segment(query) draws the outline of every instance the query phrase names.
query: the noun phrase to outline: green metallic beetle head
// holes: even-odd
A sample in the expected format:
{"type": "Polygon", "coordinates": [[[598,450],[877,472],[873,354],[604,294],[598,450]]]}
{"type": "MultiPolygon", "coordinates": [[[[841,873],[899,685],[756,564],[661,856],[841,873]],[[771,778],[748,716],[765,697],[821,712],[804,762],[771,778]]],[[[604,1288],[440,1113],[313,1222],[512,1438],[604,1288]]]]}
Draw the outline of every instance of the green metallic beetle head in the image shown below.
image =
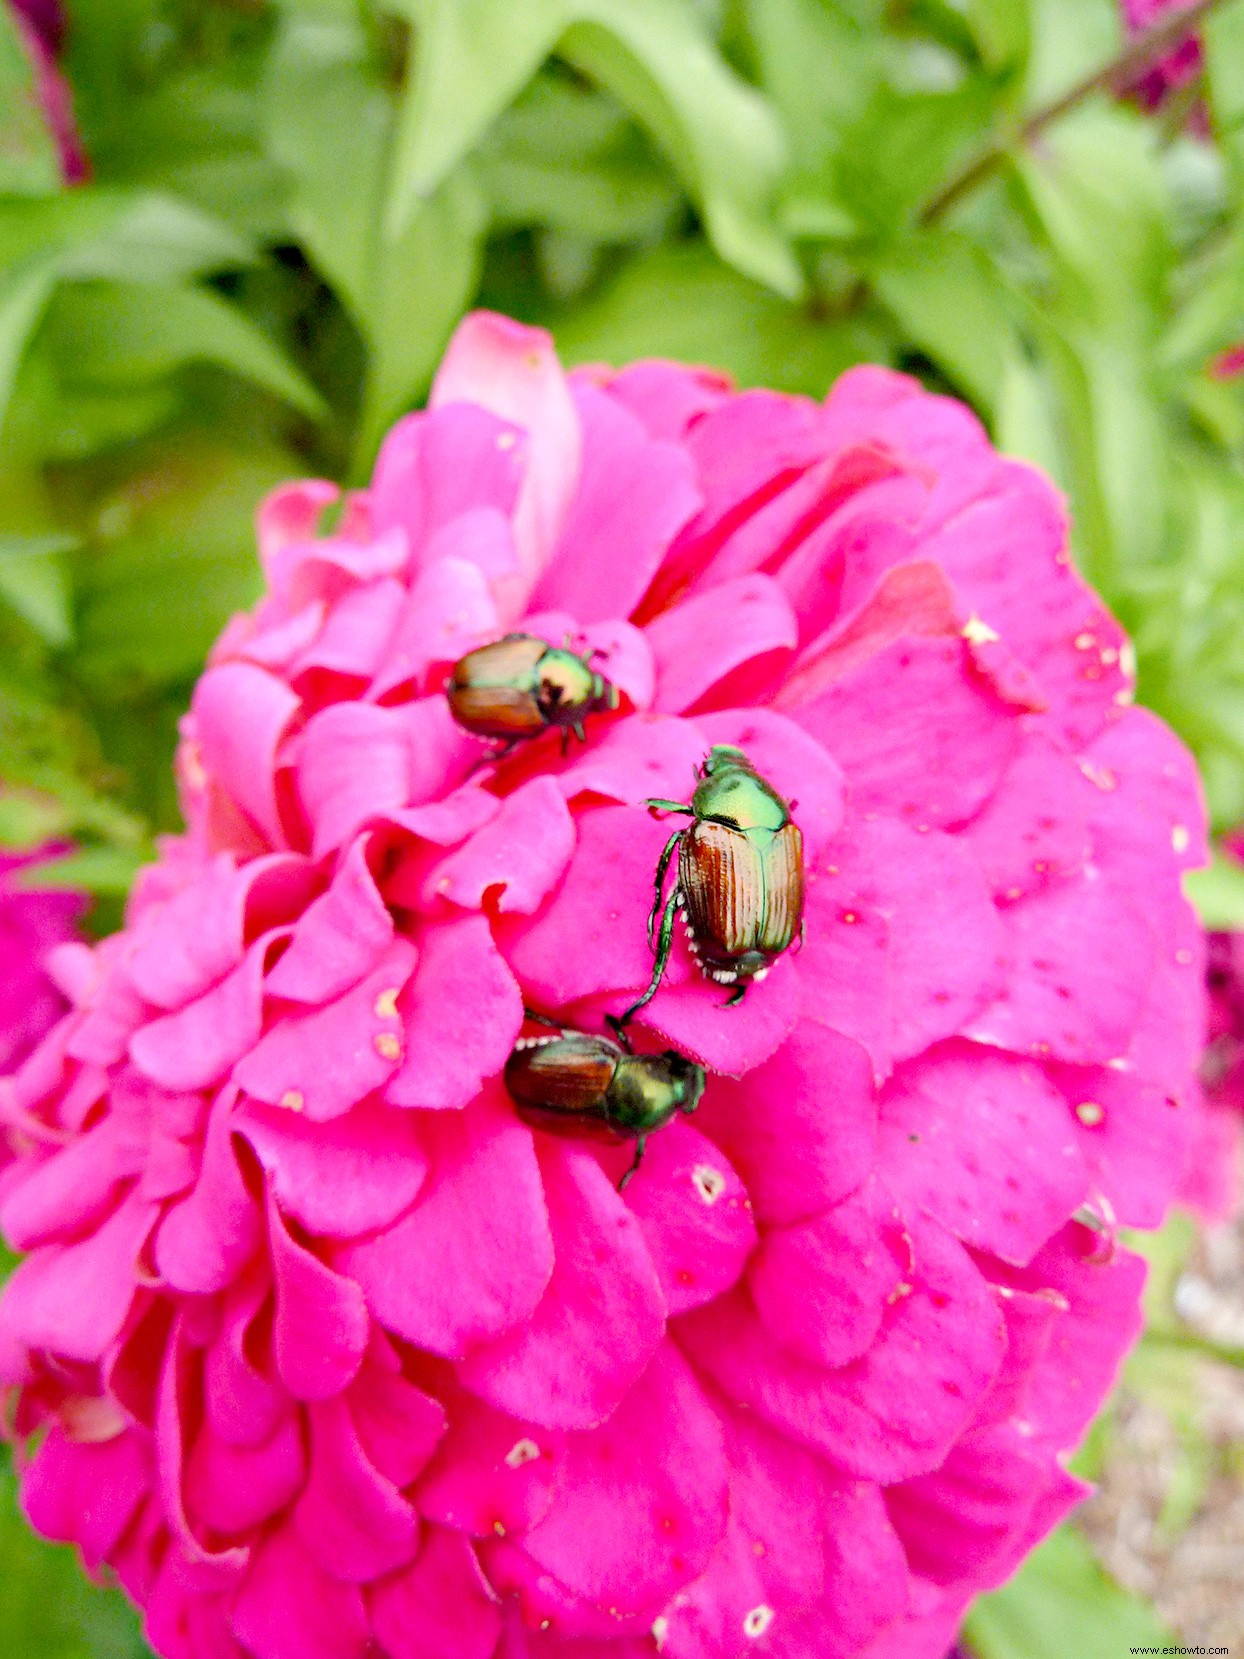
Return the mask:
{"type": "Polygon", "coordinates": [[[719,822],[739,831],[780,831],[790,819],[786,802],[756,770],[741,749],[731,745],[713,745],[699,769],[700,780],[692,798],[692,809],[696,818],[719,822]]]}
{"type": "Polygon", "coordinates": [[[618,705],[618,690],[591,667],[590,659],[565,648],[549,647],[541,657],[537,669],[536,702],[547,724],[573,724],[590,713],[616,709],[618,705]]]}
{"type": "Polygon", "coordinates": [[[625,1055],[620,1058],[609,1091],[610,1116],[615,1123],[635,1134],[650,1132],[666,1124],[678,1113],[689,1115],[696,1110],[705,1086],[704,1069],[677,1051],[668,1050],[660,1054],[625,1055]]]}

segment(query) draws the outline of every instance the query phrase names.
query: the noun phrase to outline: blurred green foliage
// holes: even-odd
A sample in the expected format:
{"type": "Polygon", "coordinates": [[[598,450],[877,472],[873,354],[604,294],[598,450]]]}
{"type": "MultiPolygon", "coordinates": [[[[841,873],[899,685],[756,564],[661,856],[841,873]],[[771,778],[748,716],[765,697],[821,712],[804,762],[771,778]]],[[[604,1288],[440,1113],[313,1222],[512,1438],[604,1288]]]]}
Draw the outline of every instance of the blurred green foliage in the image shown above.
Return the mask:
{"type": "MultiPolygon", "coordinates": [[[[71,832],[85,849],[62,874],[105,895],[105,920],[156,831],[177,824],[169,763],[179,717],[212,636],[258,590],[251,517],[263,490],[299,472],[363,481],[386,426],[421,399],[453,324],[475,303],[549,326],[570,362],[664,354],[716,363],[741,380],[817,395],[851,362],[891,363],[971,402],[999,444],[1046,467],[1070,498],[1077,558],[1135,635],[1144,697],[1197,749],[1218,827],[1244,820],[1244,379],[1215,376],[1214,358],[1244,338],[1244,0],[1220,0],[1206,25],[1206,73],[1169,112],[1150,116],[1121,101],[1107,70],[1123,49],[1115,0],[71,0],[64,61],[93,178],[64,189],[11,14],[0,4],[0,778],[0,841],[71,832]]],[[[0,1633],[5,1653],[121,1655],[136,1651],[133,1627],[109,1600],[86,1637],[88,1593],[58,1551],[44,1555],[14,1522],[10,1480],[0,1493],[0,1633]]],[[[1147,1617],[1107,1597],[1074,1543],[1053,1543],[972,1628],[988,1659],[1094,1649],[1078,1623],[1090,1602],[1117,1618],[1113,1649],[1147,1617]],[[1032,1646],[1060,1594],[1071,1612],[1032,1646]]],[[[1211,920],[1244,924],[1244,885],[1220,868],[1198,890],[1211,920]]]]}

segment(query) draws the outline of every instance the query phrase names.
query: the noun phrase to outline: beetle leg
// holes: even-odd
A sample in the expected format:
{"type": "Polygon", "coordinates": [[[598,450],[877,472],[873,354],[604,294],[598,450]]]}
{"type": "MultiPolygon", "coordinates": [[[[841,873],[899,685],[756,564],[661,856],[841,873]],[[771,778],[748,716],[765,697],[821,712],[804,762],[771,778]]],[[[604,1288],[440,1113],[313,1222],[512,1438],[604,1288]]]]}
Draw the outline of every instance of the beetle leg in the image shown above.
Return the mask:
{"type": "Polygon", "coordinates": [[[526,1019],[555,1030],[560,1031],[564,1029],[560,1022],[556,1021],[529,1008],[524,1005],[523,1012],[526,1019]]]}
{"type": "Polygon", "coordinates": [[[650,812],[663,811],[685,815],[694,816],[694,809],[685,804],[663,799],[648,799],[646,804],[650,812]]]}
{"type": "Polygon", "coordinates": [[[561,755],[564,760],[568,753],[570,737],[570,729],[564,726],[561,731],[561,755]]]}
{"type": "Polygon", "coordinates": [[[674,833],[667,842],[659,859],[655,879],[655,892],[653,905],[647,920],[647,936],[649,948],[653,949],[653,935],[657,914],[661,906],[663,887],[672,856],[684,832],[680,830],[674,833]]]}
{"type": "Polygon", "coordinates": [[[606,1023],[614,1033],[620,1046],[629,1054],[633,1052],[631,1043],[622,1020],[617,1016],[607,1013],[604,1017],[606,1023]]]}
{"type": "Polygon", "coordinates": [[[583,723],[576,723],[573,728],[574,733],[582,745],[586,743],[586,735],[583,723]]]}
{"type": "Polygon", "coordinates": [[[671,953],[673,933],[680,900],[680,889],[676,886],[672,891],[665,905],[657,944],[653,975],[648,987],[635,1003],[621,1016],[621,1025],[629,1024],[636,1012],[650,1001],[658,989],[671,953]]]}
{"type": "Polygon", "coordinates": [[[637,1139],[634,1160],[619,1182],[617,1189],[619,1193],[623,1192],[640,1167],[646,1147],[646,1136],[640,1135],[637,1139]]]}
{"type": "Polygon", "coordinates": [[[745,995],[749,982],[746,980],[740,980],[731,995],[726,1001],[724,1007],[733,1007],[739,1004],[745,995]]]}

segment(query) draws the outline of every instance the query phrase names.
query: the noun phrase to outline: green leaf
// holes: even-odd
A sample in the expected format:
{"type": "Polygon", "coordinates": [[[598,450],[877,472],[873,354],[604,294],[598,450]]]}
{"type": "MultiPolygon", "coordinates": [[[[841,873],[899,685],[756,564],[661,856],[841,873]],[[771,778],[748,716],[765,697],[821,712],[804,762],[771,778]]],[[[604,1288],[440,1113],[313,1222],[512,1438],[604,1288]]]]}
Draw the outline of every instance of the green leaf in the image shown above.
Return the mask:
{"type": "Polygon", "coordinates": [[[0,201],[0,269],[34,256],[55,260],[59,273],[67,278],[166,282],[238,267],[255,259],[252,243],[228,226],[184,202],[162,194],[84,186],[46,200],[28,202],[0,201]]]}
{"type": "Polygon", "coordinates": [[[0,1578],[0,1646],[7,1659],[149,1659],[149,1652],[142,1638],[139,1615],[128,1605],[120,1591],[91,1583],[70,1547],[49,1545],[35,1535],[18,1510],[17,1487],[7,1449],[0,1464],[0,1552],[5,1566],[0,1578]]]}
{"type": "Polygon", "coordinates": [[[145,683],[177,681],[197,673],[210,645],[231,613],[252,605],[261,586],[253,529],[254,511],[264,493],[299,470],[293,457],[280,451],[234,450],[219,440],[182,437],[154,450],[100,509],[94,533],[78,563],[79,643],[74,665],[92,685],[102,677],[139,676],[145,683]]]}
{"type": "Polygon", "coordinates": [[[1064,435],[1061,431],[1051,385],[1039,367],[1022,357],[1014,356],[1008,360],[995,412],[994,437],[1000,451],[1035,464],[1065,490],[1068,486],[1064,435]]]}
{"type": "Polygon", "coordinates": [[[1244,0],[1233,0],[1211,13],[1206,21],[1203,38],[1211,104],[1217,133],[1233,159],[1238,177],[1244,178],[1244,0]]]}
{"type": "Polygon", "coordinates": [[[56,275],[52,260],[44,258],[0,275],[0,427],[2,427],[23,358],[55,287],[56,275]]]}
{"type": "Polygon", "coordinates": [[[1211,930],[1244,931],[1244,865],[1216,851],[1212,863],[1205,869],[1188,872],[1184,877],[1184,891],[1196,909],[1204,927],[1211,930]]]}
{"type": "Polygon", "coordinates": [[[313,419],[322,419],[327,411],[318,392],[246,314],[208,289],[150,284],[98,283],[67,288],[54,302],[46,324],[49,346],[59,360],[65,380],[113,387],[157,379],[193,361],[211,362],[236,373],[276,394],[313,419]]]}
{"type": "Polygon", "coordinates": [[[67,645],[72,636],[69,587],[65,571],[59,556],[75,545],[75,538],[52,534],[43,536],[0,536],[0,597],[30,625],[51,646],[67,645]]]}
{"type": "Polygon", "coordinates": [[[987,415],[992,413],[1002,392],[1010,364],[1021,354],[1006,284],[985,249],[962,235],[948,231],[914,234],[884,251],[869,272],[875,290],[911,338],[987,415]]]}
{"type": "Polygon", "coordinates": [[[41,195],[56,191],[62,183],[57,145],[43,114],[35,68],[19,27],[18,15],[11,6],[0,7],[0,193],[24,195],[41,195]]]}
{"type": "Polygon", "coordinates": [[[1031,43],[1031,23],[1028,0],[967,0],[968,20],[987,66],[994,71],[1022,68],[1026,61],[1031,43]]]}
{"type": "Polygon", "coordinates": [[[979,1659],[1116,1659],[1131,1646],[1162,1646],[1172,1640],[1150,1608],[1106,1577],[1080,1534],[1065,1524],[1031,1555],[1012,1582],[976,1603],[966,1624],[968,1645],[979,1659]]]}
{"type": "Polygon", "coordinates": [[[414,73],[400,119],[387,220],[390,234],[403,225],[419,199],[430,194],[483,135],[554,48],[616,96],[658,141],[703,212],[708,232],[722,256],[748,274],[788,295],[801,291],[800,270],[772,221],[771,208],[784,161],[781,130],[768,103],[731,70],[703,31],[688,0],[527,0],[519,7],[510,0],[403,0],[403,8],[419,26],[414,73]]]}
{"type": "Polygon", "coordinates": [[[17,888],[33,891],[81,891],[94,894],[125,895],[148,857],[147,848],[91,847],[79,850],[60,858],[45,860],[21,872],[13,883],[17,888]]]}
{"type": "Polygon", "coordinates": [[[860,315],[840,320],[815,318],[719,263],[703,245],[675,245],[635,257],[598,299],[551,322],[562,355],[570,362],[603,360],[620,364],[644,356],[664,356],[725,369],[744,385],[765,385],[820,397],[846,367],[863,360],[885,360],[890,354],[891,340],[875,320],[860,315]]]}
{"type": "Polygon", "coordinates": [[[355,470],[358,476],[368,469],[386,429],[428,386],[451,333],[477,287],[486,215],[481,197],[465,171],[448,178],[434,196],[421,205],[395,243],[381,242],[368,295],[367,332],[371,347],[355,470]]]}

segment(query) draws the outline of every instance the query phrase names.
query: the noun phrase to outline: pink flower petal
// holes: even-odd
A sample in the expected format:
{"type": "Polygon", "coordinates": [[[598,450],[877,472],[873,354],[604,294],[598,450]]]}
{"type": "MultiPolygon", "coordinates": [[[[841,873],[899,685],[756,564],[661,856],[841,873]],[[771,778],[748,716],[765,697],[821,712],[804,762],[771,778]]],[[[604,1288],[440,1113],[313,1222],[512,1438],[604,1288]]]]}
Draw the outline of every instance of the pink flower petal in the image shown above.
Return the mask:
{"type": "Polygon", "coordinates": [[[476,1096],[484,1079],[500,1074],[521,1027],[523,1015],[521,992],[495,945],[484,917],[465,917],[429,932],[414,976],[402,1000],[407,1060],[386,1085],[385,1098],[392,1106],[428,1109],[460,1109],[476,1096]],[[463,986],[472,987],[469,1000],[460,994],[463,986]]]}
{"type": "Polygon", "coordinates": [[[374,1344],[346,1395],[360,1445],[374,1468],[397,1488],[407,1488],[417,1479],[446,1433],[446,1412],[440,1402],[409,1383],[401,1374],[396,1361],[386,1364],[376,1357],[374,1344]]]}
{"type": "Polygon", "coordinates": [[[21,1474],[21,1505],[30,1524],[47,1539],[77,1544],[88,1567],[96,1570],[118,1544],[151,1482],[151,1451],[141,1435],[130,1431],[101,1442],[85,1443],[71,1440],[55,1426],[21,1474]]]}
{"type": "Polygon", "coordinates": [[[900,640],[954,638],[962,632],[953,589],[938,565],[928,560],[915,560],[886,569],[868,599],[844,618],[838,619],[801,651],[773,702],[784,711],[813,703],[837,683],[865,665],[900,640]]]}
{"type": "Polygon", "coordinates": [[[561,1432],[513,1419],[470,1394],[460,1392],[455,1381],[443,1390],[449,1414],[449,1431],[418,1485],[417,1503],[421,1513],[434,1522],[481,1539],[524,1533],[547,1513],[559,1486],[567,1439],[561,1432]]]}
{"type": "Polygon", "coordinates": [[[412,763],[406,718],[401,712],[364,704],[335,704],[313,716],[303,735],[298,771],[299,792],[313,829],[313,853],[316,858],[352,839],[363,825],[380,814],[408,805],[412,790],[412,763]]]}
{"type": "Polygon", "coordinates": [[[231,1086],[222,1091],[213,1104],[208,1122],[199,1174],[193,1193],[166,1212],[155,1241],[155,1260],[161,1276],[176,1289],[193,1294],[210,1294],[224,1289],[237,1277],[258,1248],[262,1229],[259,1208],[244,1179],[232,1141],[236,1092],[231,1086]]]}
{"type": "Polygon", "coordinates": [[[369,1600],[376,1633],[394,1659],[491,1659],[501,1627],[501,1613],[469,1543],[459,1535],[441,1528],[432,1528],[413,1567],[377,1586],[369,1600]]]}
{"type": "Polygon", "coordinates": [[[649,798],[689,799],[695,785],[695,773],[709,746],[698,724],[664,715],[646,714],[611,725],[583,756],[558,773],[555,782],[569,801],[584,793],[635,806],[644,806],[649,798]]]}
{"type": "Polygon", "coordinates": [[[873,1178],[859,1192],[814,1220],[765,1232],[748,1272],[748,1286],[763,1325],[788,1353],[808,1363],[834,1369],[857,1359],[875,1341],[889,1303],[912,1266],[910,1242],[892,1196],[873,1178]]]}
{"type": "Polygon", "coordinates": [[[541,776],[527,782],[503,800],[499,813],[430,872],[423,891],[426,904],[441,898],[469,909],[494,904],[500,912],[534,913],[556,885],[574,851],[574,824],[554,778],[541,776]]]}
{"type": "Polygon", "coordinates": [[[244,1103],[234,1118],[234,1131],[252,1146],[282,1209],[311,1233],[345,1239],[388,1226],[416,1200],[429,1164],[408,1116],[366,1102],[330,1122],[316,1122],[282,1109],[244,1103]]]}
{"type": "Polygon", "coordinates": [[[1123,1055],[1138,1026],[1154,966],[1154,939],[1144,916],[1128,891],[1118,889],[1092,869],[1009,907],[1002,915],[1014,964],[999,995],[965,1026],[967,1034],[980,1041],[1019,1052],[1096,1065],[1123,1055]]]}
{"type": "Polygon", "coordinates": [[[265,988],[269,994],[311,1004],[325,1002],[347,990],[374,966],[393,938],[393,920],[378,892],[368,864],[368,839],[362,836],[349,847],[327,891],[309,905],[295,925],[288,948],[267,977],[265,988]]]}
{"type": "Polygon", "coordinates": [[[135,947],[128,961],[129,977],[144,1000],[157,1007],[174,1010],[199,995],[234,968],[243,955],[245,907],[251,883],[250,873],[239,872],[231,855],[219,854],[197,881],[160,907],[144,912],[135,931],[135,947]]]}
{"type": "Polygon", "coordinates": [[[923,1208],[964,1243],[1016,1263],[1027,1262],[1087,1196],[1089,1175],[1067,1103],[1038,1066],[953,1043],[899,1069],[882,1096],[879,1168],[905,1209],[923,1208]]]}
{"type": "Polygon", "coordinates": [[[530,596],[531,607],[557,606],[588,622],[629,615],[643,595],[672,540],[698,509],[701,499],[687,454],[681,447],[650,439],[639,421],[618,402],[592,387],[580,384],[573,389],[574,405],[583,434],[584,458],[577,489],[554,553],[530,596]],[[602,546],[624,548],[627,556],[602,562],[594,554],[602,546]]]}
{"type": "Polygon", "coordinates": [[[523,1541],[530,1556],[574,1593],[602,1608],[654,1612],[697,1577],[725,1530],[727,1511],[726,1469],[721,1426],[685,1363],[667,1343],[604,1426],[571,1440],[560,1499],[523,1541]]]}
{"type": "Polygon", "coordinates": [[[758,574],[741,577],[690,597],[658,616],[644,629],[657,669],[656,710],[677,713],[707,702],[721,702],[710,694],[723,682],[729,682],[725,701],[748,701],[748,693],[737,672],[747,664],[753,673],[772,681],[797,642],[798,625],[788,602],[772,578],[758,574]]]}
{"type": "Polygon", "coordinates": [[[326,620],[314,640],[301,651],[286,671],[306,693],[307,682],[303,676],[334,675],[363,684],[375,674],[407,600],[404,583],[391,576],[365,586],[359,586],[343,594],[327,613],[326,620]]]}
{"type": "Polygon", "coordinates": [[[11,1248],[24,1252],[64,1235],[75,1236],[115,1208],[117,1182],[135,1173],[132,1159],[123,1161],[116,1122],[105,1120],[29,1171],[17,1166],[13,1173],[24,1176],[20,1183],[7,1188],[0,1203],[0,1226],[11,1248]]]}
{"type": "Polygon", "coordinates": [[[789,802],[792,816],[803,834],[805,868],[810,872],[819,866],[826,843],[843,828],[845,786],[842,771],[824,746],[791,719],[763,708],[747,708],[702,715],[697,722],[708,745],[729,744],[740,747],[762,776],[789,802]]]}
{"type": "Polygon", "coordinates": [[[184,1419],[189,1416],[190,1367],[196,1357],[187,1340],[187,1319],[185,1313],[176,1315],[161,1367],[155,1427],[156,1487],[176,1548],[188,1564],[204,1571],[213,1588],[225,1588],[243,1572],[251,1554],[247,1545],[213,1547],[195,1530],[186,1511],[183,1489],[186,1449],[184,1419]]]}
{"type": "Polygon", "coordinates": [[[792,717],[817,737],[843,767],[857,811],[883,813],[918,828],[956,826],[970,819],[992,793],[1015,751],[1019,732],[1010,710],[970,680],[963,666],[963,641],[902,639],[846,675],[813,702],[791,710],[792,717]]]}
{"type": "Polygon", "coordinates": [[[267,569],[271,559],[290,545],[313,537],[323,514],[341,495],[338,486],[323,480],[300,480],[274,488],[263,500],[257,512],[257,530],[261,556],[267,569]]]}
{"type": "Polygon", "coordinates": [[[308,1551],[328,1575],[351,1582],[368,1582],[407,1564],[418,1549],[418,1518],[413,1508],[368,1460],[343,1400],[332,1399],[310,1406],[310,1470],[307,1483],[294,1509],[292,1519],[308,1551]]]}
{"type": "Polygon", "coordinates": [[[454,1357],[530,1318],[554,1269],[552,1243],[530,1131],[518,1121],[507,1101],[486,1094],[463,1113],[446,1113],[429,1122],[424,1138],[433,1158],[433,1171],[413,1212],[376,1238],[345,1248],[340,1262],[361,1286],[374,1317],[394,1333],[434,1353],[454,1357]]]}
{"type": "MultiPolygon", "coordinates": [[[[449,665],[499,630],[496,611],[484,574],[477,563],[467,557],[438,555],[429,547],[429,560],[407,598],[371,687],[373,696],[379,698],[407,684],[422,688],[429,670],[437,665],[449,665]]],[[[458,520],[433,539],[437,547],[464,521],[458,520]]],[[[470,516],[504,527],[504,521],[491,513],[470,516]]]]}
{"type": "Polygon", "coordinates": [[[297,1495],[303,1485],[306,1467],[302,1430],[297,1413],[285,1412],[271,1436],[257,1445],[239,1446],[214,1434],[208,1426],[200,1429],[186,1460],[184,1486],[186,1507],[198,1528],[228,1535],[251,1531],[284,1509],[297,1495]]]}
{"type": "Polygon", "coordinates": [[[1058,751],[1045,737],[1033,735],[1024,742],[991,800],[964,832],[967,843],[974,849],[994,897],[1010,902],[1041,890],[1083,868],[1090,851],[1088,827],[1088,786],[1072,760],[1058,751]]]}
{"type": "MultiPolygon", "coordinates": [[[[729,377],[717,371],[656,359],[646,359],[630,364],[607,377],[609,395],[634,413],[653,437],[681,441],[699,417],[718,407],[728,400],[732,387],[729,377]]],[[[574,383],[586,371],[579,369],[571,376],[574,383]]]]}
{"type": "Polygon", "coordinates": [[[876,1161],[877,1109],[869,1060],[861,1046],[810,1020],[804,1019],[773,1057],[739,1081],[714,1078],[697,1115],[740,1173],[760,1223],[777,1226],[808,1219],[840,1202],[860,1186],[876,1161]]]}
{"type": "Polygon", "coordinates": [[[963,1431],[1006,1353],[1003,1328],[990,1290],[959,1246],[931,1222],[908,1218],[916,1253],[910,1293],[893,1302],[876,1343],[858,1359],[832,1372],[777,1352],[741,1291],[680,1321],[679,1340],[728,1395],[795,1438],[819,1450],[850,1474],[888,1483],[937,1467],[963,1431]]]}
{"type": "Polygon", "coordinates": [[[233,1633],[255,1659],[363,1659],[371,1639],[362,1594],[356,1586],[343,1583],[322,1572],[302,1543],[293,1527],[286,1525],[262,1543],[234,1603],[231,1618],[233,1633]]]}
{"type": "Polygon", "coordinates": [[[266,1266],[233,1285],[224,1298],[220,1328],[206,1350],[204,1368],[206,1417],[214,1433],[234,1445],[256,1446],[271,1438],[287,1409],[287,1398],[276,1376],[269,1348],[261,1360],[256,1359],[262,1336],[271,1336],[270,1282],[266,1266]]]}
{"type": "Polygon", "coordinates": [[[340,1116],[385,1083],[394,1073],[405,1052],[397,998],[413,970],[417,952],[407,940],[395,939],[372,972],[345,994],[313,1013],[288,1017],[276,1024],[236,1066],[233,1074],[239,1087],[258,1101],[306,1114],[308,1120],[318,1124],[340,1116]]]}
{"type": "Polygon", "coordinates": [[[0,1303],[0,1327],[5,1339],[32,1349],[45,1349],[60,1357],[89,1364],[99,1360],[121,1331],[138,1287],[139,1258],[158,1210],[132,1192],[96,1230],[72,1245],[41,1247],[18,1267],[7,1282],[0,1303]]]}
{"type": "Polygon", "coordinates": [[[169,1091],[207,1088],[223,1080],[233,1062],[246,1053],[258,1039],[261,1027],[262,978],[269,939],[257,940],[236,968],[214,987],[173,1014],[154,1020],[135,1032],[128,1045],[133,1064],[151,1080],[169,1091]]]}
{"type": "Polygon", "coordinates": [[[565,524],[579,480],[582,445],[581,424],[549,336],[542,330],[528,328],[492,313],[476,311],[459,325],[437,372],[429,399],[429,410],[438,411],[459,401],[482,407],[523,429],[528,435],[527,468],[514,514],[515,536],[523,573],[520,585],[506,583],[508,601],[517,608],[548,563],[565,524]]]}
{"type": "Polygon", "coordinates": [[[298,1400],[323,1400],[341,1392],[357,1373],[368,1341],[369,1319],[362,1293],[356,1283],[334,1272],[293,1240],[271,1196],[268,1205],[269,1233],[276,1293],[273,1345],[277,1369],[288,1391],[298,1400]]]}
{"type": "Polygon", "coordinates": [[[757,1239],[751,1200],[741,1180],[717,1146],[684,1120],[676,1120],[648,1141],[641,1173],[626,1190],[626,1201],[644,1236],[671,1317],[711,1300],[736,1282],[757,1239]]]}
{"type": "Polygon", "coordinates": [[[795,1027],[799,1013],[800,986],[797,971],[790,957],[783,957],[770,969],[764,982],[750,986],[743,1003],[729,1007],[729,989],[702,978],[695,984],[661,989],[636,1019],[708,1069],[732,1077],[741,1076],[770,1058],[795,1027]]]}
{"type": "Polygon", "coordinates": [[[457,1369],[464,1386],[512,1415],[554,1428],[586,1428],[605,1420],[646,1367],[664,1335],[666,1304],[642,1230],[591,1155],[549,1137],[541,1137],[538,1150],[554,1251],[554,1269],[542,1301],[522,1328],[472,1350],[457,1369]],[[610,1332],[607,1347],[599,1341],[602,1328],[610,1332]]]}
{"type": "Polygon", "coordinates": [[[299,698],[275,676],[252,664],[229,663],[207,670],[192,698],[191,711],[200,764],[210,773],[274,847],[285,843],[275,791],[274,773],[277,749],[299,706],[299,698]]]}

